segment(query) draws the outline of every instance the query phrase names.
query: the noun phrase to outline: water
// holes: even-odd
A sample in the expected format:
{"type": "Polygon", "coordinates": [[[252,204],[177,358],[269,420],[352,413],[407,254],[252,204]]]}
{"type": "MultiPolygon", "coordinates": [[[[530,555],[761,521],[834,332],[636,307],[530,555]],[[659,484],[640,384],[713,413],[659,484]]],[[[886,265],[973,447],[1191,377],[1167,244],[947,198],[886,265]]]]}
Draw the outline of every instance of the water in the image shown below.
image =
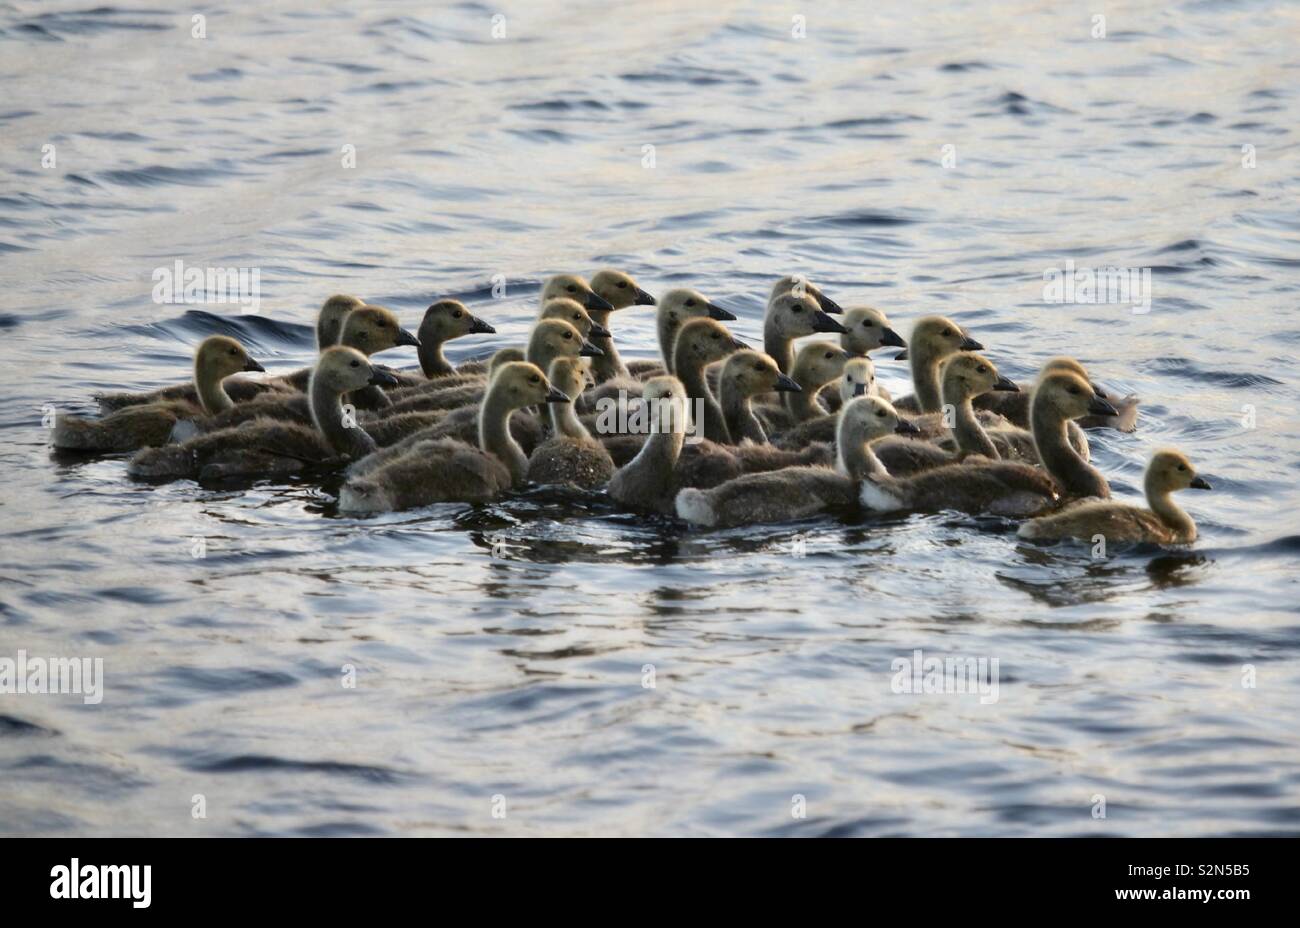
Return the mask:
{"type": "MultiPolygon", "coordinates": [[[[146,0],[126,8],[0,3],[0,314],[3,330],[0,652],[104,658],[105,698],[0,695],[0,834],[484,834],[1223,835],[1300,833],[1300,625],[1296,614],[1300,219],[1296,212],[1300,7],[1264,2],[1107,3],[1107,38],[1092,38],[1090,13],[1053,3],[809,4],[805,39],[791,39],[791,10],[760,3],[664,3],[612,12],[604,2],[446,6],[402,2],[324,13],[313,3],[229,4],[207,13],[205,39],[192,38],[190,16],[146,0]],[[91,393],[183,380],[192,345],[211,330],[233,331],[274,371],[309,360],[315,307],[335,290],[394,307],[410,327],[433,297],[459,294],[499,328],[498,336],[453,342],[456,359],[520,341],[544,274],[621,266],[653,293],[690,283],[737,313],[736,334],[757,341],[765,291],[780,273],[806,272],[842,304],[879,304],[905,334],[920,313],[945,312],[968,327],[1003,371],[1022,378],[1055,353],[1077,354],[1105,386],[1145,397],[1137,434],[1094,433],[1094,454],[1119,498],[1135,499],[1152,448],[1181,447],[1216,488],[1183,496],[1203,535],[1186,551],[1126,550],[1094,562],[1086,548],[1025,546],[1010,523],[950,516],[833,520],[706,534],[620,512],[606,500],[532,493],[486,508],[443,507],[360,521],[336,515],[333,484],[136,485],[122,459],[52,456],[41,407],[89,410],[91,393]],[[262,312],[153,304],[151,273],[175,262],[261,268],[262,312]],[[1152,309],[1043,303],[1043,272],[1066,262],[1153,268],[1152,309]],[[920,648],[927,656],[999,659],[999,699],[891,693],[891,662],[920,648]],[[506,275],[507,299],[489,296],[495,274],[506,275]],[[506,39],[491,38],[493,14],[506,15],[506,39]]],[[[615,317],[628,356],[653,354],[651,312],[638,308],[615,317]]],[[[883,383],[906,392],[902,366],[880,362],[883,383]]]]}

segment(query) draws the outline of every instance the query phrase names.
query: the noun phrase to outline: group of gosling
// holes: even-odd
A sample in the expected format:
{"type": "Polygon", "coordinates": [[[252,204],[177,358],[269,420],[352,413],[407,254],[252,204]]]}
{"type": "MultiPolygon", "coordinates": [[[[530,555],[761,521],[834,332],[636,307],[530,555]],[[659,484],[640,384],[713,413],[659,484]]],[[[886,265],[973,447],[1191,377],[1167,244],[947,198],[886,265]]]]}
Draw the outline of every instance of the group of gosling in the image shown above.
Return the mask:
{"type": "Polygon", "coordinates": [[[320,309],[316,332],[320,354],[313,368],[261,379],[231,376],[264,369],[232,337],[209,336],[197,348],[193,381],[143,394],[100,394],[101,419],[57,416],[53,438],[56,448],[136,452],[128,467],[134,477],[211,479],[285,474],[311,467],[346,468],[338,508],[355,514],[398,510],[444,502],[485,503],[530,483],[605,490],[621,506],[673,515],[699,526],[719,527],[800,519],[831,510],[987,513],[1022,519],[1021,537],[1185,544],[1196,539],[1195,523],[1170,497],[1175,490],[1210,487],[1177,450],[1157,451],[1144,475],[1148,509],[1111,501],[1107,479],[1091,464],[1085,428],[1134,429],[1138,399],[1108,395],[1073,358],[1052,359],[1032,385],[1019,386],[1000,374],[965,330],[941,315],[920,318],[906,343],[875,307],[841,308],[809,280],[791,276],[776,282],[765,308],[763,352],[749,348],[723,325],[736,317],[693,289],[674,289],[656,300],[624,272],[603,269],[590,279],[566,274],[546,279],[527,345],[454,367],[442,353],[447,340],[496,330],[455,299],[440,300],[427,308],[416,337],[402,328],[392,312],[350,296],[332,296],[320,309]],[[612,313],[636,306],[655,306],[661,359],[623,361],[610,331],[612,313]],[[914,393],[895,401],[877,381],[869,352],[890,345],[910,364],[914,393]],[[405,344],[418,348],[419,373],[381,368],[370,356],[405,344]],[[616,433],[609,422],[637,423],[616,433]]]}

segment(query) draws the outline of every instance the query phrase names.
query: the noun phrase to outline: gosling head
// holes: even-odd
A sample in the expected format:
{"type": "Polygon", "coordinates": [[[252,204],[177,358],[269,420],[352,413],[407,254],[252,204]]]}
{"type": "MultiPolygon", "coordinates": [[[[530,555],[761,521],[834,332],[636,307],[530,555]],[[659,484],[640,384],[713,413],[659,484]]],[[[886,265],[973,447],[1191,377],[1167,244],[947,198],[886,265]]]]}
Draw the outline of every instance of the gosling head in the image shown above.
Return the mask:
{"type": "Polygon", "coordinates": [[[848,351],[828,341],[816,341],[802,345],[799,350],[791,374],[800,384],[819,389],[824,385],[840,378],[851,356],[848,351]]]}
{"type": "Polygon", "coordinates": [[[264,372],[265,368],[247,354],[243,346],[235,339],[225,336],[210,336],[201,342],[195,353],[196,380],[210,380],[218,382],[233,374],[248,371],[264,372]]]}
{"type": "Polygon", "coordinates": [[[332,393],[342,394],[360,389],[368,385],[383,386],[397,385],[397,379],[390,374],[375,367],[361,351],[345,346],[331,346],[321,353],[312,377],[313,390],[320,384],[326,385],[332,393]]]}
{"type": "Polygon", "coordinates": [[[319,311],[316,328],[318,351],[338,343],[343,324],[347,315],[352,311],[366,305],[364,301],[357,297],[349,295],[337,294],[328,298],[319,311]]]}
{"type": "Polygon", "coordinates": [[[586,362],[580,358],[560,357],[552,361],[547,373],[551,385],[565,394],[570,401],[575,401],[589,384],[590,377],[586,362]]]}
{"type": "Polygon", "coordinates": [[[630,275],[614,269],[604,269],[596,273],[592,278],[590,284],[593,291],[608,302],[616,310],[635,305],[656,305],[656,300],[652,295],[640,288],[630,275]]]}
{"type": "Polygon", "coordinates": [[[340,338],[340,344],[357,349],[369,355],[395,347],[406,345],[419,347],[420,342],[416,337],[401,327],[395,315],[386,308],[369,304],[353,310],[345,318],[340,338]]]}
{"type": "Polygon", "coordinates": [[[489,393],[497,403],[503,401],[508,409],[517,409],[547,403],[568,403],[569,396],[555,388],[537,365],[527,362],[509,362],[500,366],[492,377],[489,393]]]}
{"type": "Polygon", "coordinates": [[[900,415],[889,402],[875,396],[861,396],[851,400],[842,407],[837,429],[837,441],[847,447],[867,444],[892,434],[910,434],[919,432],[918,427],[900,415]]]}
{"type": "Polygon", "coordinates": [[[593,336],[600,337],[610,337],[610,332],[604,327],[595,322],[584,307],[575,300],[568,298],[555,298],[547,301],[543,304],[539,317],[541,319],[561,319],[570,323],[586,338],[593,336]]]}
{"type": "Polygon", "coordinates": [[[678,432],[685,432],[688,421],[686,413],[688,400],[686,389],[679,379],[670,375],[662,375],[647,380],[643,389],[642,400],[647,406],[650,416],[651,428],[659,433],[678,432]]]}
{"type": "Polygon", "coordinates": [[[602,350],[586,341],[579,331],[568,322],[558,319],[544,319],[535,324],[529,341],[526,357],[531,363],[549,368],[550,362],[559,357],[599,356],[603,354],[602,350]]]}
{"type": "Polygon", "coordinates": [[[842,314],[844,311],[841,306],[825,295],[823,291],[806,277],[802,275],[795,274],[786,276],[777,281],[772,290],[769,297],[769,305],[782,295],[793,293],[799,296],[810,296],[821,310],[829,314],[842,314]]]}
{"type": "Polygon", "coordinates": [[[724,390],[746,398],[773,391],[788,392],[802,392],[802,388],[793,378],[781,373],[775,361],[769,355],[747,349],[733,353],[723,367],[722,378],[724,390]]]}
{"type": "Polygon", "coordinates": [[[1040,373],[1040,378],[1050,373],[1061,371],[1066,371],[1074,373],[1085,379],[1091,384],[1096,395],[1104,399],[1106,398],[1105,392],[1093,384],[1085,368],[1080,362],[1073,358],[1065,356],[1061,356],[1051,359],[1045,363],[1040,373]]]}
{"type": "Polygon", "coordinates": [[[1102,415],[1117,415],[1116,410],[1108,401],[1098,396],[1092,386],[1084,377],[1067,370],[1044,375],[1035,387],[1033,401],[1035,410],[1045,408],[1063,420],[1075,419],[1089,414],[1102,415]]]}
{"type": "Polygon", "coordinates": [[[1165,494],[1190,488],[1210,491],[1211,486],[1205,479],[1197,475],[1195,468],[1184,454],[1174,449],[1162,449],[1154,454],[1147,468],[1145,481],[1148,494],[1165,494]]]}
{"type": "Polygon", "coordinates": [[[549,278],[544,282],[541,292],[541,302],[544,306],[548,300],[559,298],[569,298],[575,300],[587,310],[609,311],[614,308],[610,302],[595,293],[590,284],[580,276],[569,274],[559,274],[549,278]]]}
{"type": "Polygon", "coordinates": [[[981,355],[971,352],[959,352],[949,357],[943,368],[944,397],[947,401],[966,400],[994,390],[1016,392],[1020,389],[1015,383],[999,373],[994,365],[981,355]]]}
{"type": "Polygon", "coordinates": [[[419,328],[419,341],[426,343],[439,343],[470,334],[495,334],[495,328],[473,314],[459,301],[452,299],[444,299],[434,303],[427,308],[419,328]]]}
{"type": "Polygon", "coordinates": [[[764,324],[783,337],[791,339],[818,333],[828,333],[845,334],[846,329],[823,310],[811,295],[800,295],[793,291],[777,296],[769,305],[764,324]]]}
{"type": "Polygon", "coordinates": [[[671,328],[678,327],[691,318],[709,318],[719,321],[735,321],[735,315],[711,302],[698,291],[687,288],[677,288],[666,292],[658,304],[658,316],[661,322],[671,328]]]}
{"type": "Polygon", "coordinates": [[[706,317],[689,319],[681,326],[674,343],[674,367],[684,362],[702,368],[712,363],[723,360],[735,351],[749,348],[746,344],[733,336],[722,323],[706,317]]]}
{"type": "Polygon", "coordinates": [[[845,364],[840,383],[840,395],[842,404],[846,404],[856,397],[863,396],[870,394],[875,384],[875,371],[873,362],[869,359],[864,357],[856,357],[851,359],[845,364]]]}
{"type": "Polygon", "coordinates": [[[864,355],[873,350],[886,346],[905,348],[907,344],[896,331],[890,327],[884,313],[872,307],[861,306],[848,309],[845,313],[842,323],[847,332],[841,336],[841,346],[853,355],[864,355]]]}
{"type": "Polygon", "coordinates": [[[917,321],[912,333],[908,348],[905,354],[913,359],[941,360],[958,351],[976,351],[983,350],[984,346],[967,335],[957,324],[943,316],[927,316],[917,321]]]}

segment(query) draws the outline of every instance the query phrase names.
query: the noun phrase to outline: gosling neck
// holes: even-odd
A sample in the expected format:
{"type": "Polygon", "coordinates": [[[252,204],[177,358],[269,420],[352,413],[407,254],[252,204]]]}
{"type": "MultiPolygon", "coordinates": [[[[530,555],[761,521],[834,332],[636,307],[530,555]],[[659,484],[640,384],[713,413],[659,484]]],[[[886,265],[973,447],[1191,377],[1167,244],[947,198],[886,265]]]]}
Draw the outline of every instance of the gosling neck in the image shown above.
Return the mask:
{"type": "Polygon", "coordinates": [[[676,362],[674,366],[691,402],[688,411],[688,416],[692,415],[697,408],[702,409],[703,421],[694,423],[697,434],[702,434],[708,440],[727,444],[729,437],[722,409],[708,386],[705,370],[707,365],[701,364],[684,350],[675,351],[676,362]]]}
{"type": "Polygon", "coordinates": [[[328,383],[326,379],[313,372],[309,385],[309,403],[313,419],[317,427],[336,454],[357,459],[376,450],[377,446],[374,440],[357,422],[354,408],[345,413],[342,395],[328,383]]]}
{"type": "Polygon", "coordinates": [[[215,376],[213,372],[206,371],[196,363],[195,370],[195,388],[203,410],[210,416],[233,408],[234,403],[224,389],[221,377],[215,376]]]}
{"type": "Polygon", "coordinates": [[[521,485],[525,480],[528,458],[509,430],[509,422],[514,409],[500,385],[496,385],[488,391],[481,404],[479,415],[479,431],[480,447],[484,452],[495,455],[509,468],[514,486],[521,485]]]}
{"type": "Polygon", "coordinates": [[[818,383],[796,371],[792,378],[803,388],[801,392],[790,391],[782,394],[784,405],[796,422],[803,422],[827,413],[817,397],[826,383],[818,383]]]}
{"type": "Polygon", "coordinates": [[[955,384],[944,384],[945,415],[948,404],[954,408],[954,422],[952,430],[958,449],[964,453],[982,455],[996,461],[1000,456],[994,444],[979,422],[973,409],[971,396],[955,384]]]}
{"type": "Polygon", "coordinates": [[[557,436],[562,435],[575,440],[584,441],[590,440],[590,433],[580,419],[575,408],[573,400],[577,398],[571,398],[571,402],[563,403],[548,403],[553,434],[557,436]]]}
{"type": "Polygon", "coordinates": [[[1110,494],[1107,480],[1074,450],[1068,439],[1068,421],[1053,410],[1047,402],[1040,402],[1041,394],[1037,390],[1031,406],[1031,427],[1036,449],[1044,466],[1070,496],[1108,498],[1110,494]]]}
{"type": "Polygon", "coordinates": [[[636,498],[660,500],[670,498],[675,487],[675,469],[680,457],[685,437],[684,428],[668,428],[661,425],[659,429],[651,432],[635,457],[619,471],[635,490],[633,494],[636,498]]]}
{"type": "Polygon", "coordinates": [[[752,411],[750,397],[739,390],[724,383],[722,390],[722,404],[726,428],[732,444],[739,444],[747,438],[758,444],[765,444],[767,440],[766,434],[761,424],[752,411]]]}
{"type": "MultiPolygon", "coordinates": [[[[629,376],[628,369],[617,352],[612,335],[608,336],[589,336],[589,340],[605,353],[591,359],[591,371],[598,384],[619,377],[629,376]]],[[[609,331],[612,312],[608,310],[587,310],[593,322],[609,331]]]]}
{"type": "Polygon", "coordinates": [[[793,340],[785,335],[781,330],[777,316],[773,313],[769,313],[764,323],[764,344],[765,352],[775,360],[781,373],[789,373],[794,361],[793,340]]]}
{"type": "Polygon", "coordinates": [[[431,333],[427,334],[422,330],[419,335],[420,344],[417,350],[418,358],[425,377],[429,379],[445,376],[455,373],[455,368],[446,358],[443,352],[444,340],[431,333]]]}
{"type": "Polygon", "coordinates": [[[1167,489],[1154,486],[1154,477],[1149,472],[1145,479],[1145,493],[1149,506],[1162,523],[1181,539],[1194,540],[1196,533],[1195,524],[1191,517],[1173,500],[1171,492],[1167,489]]]}
{"type": "Polygon", "coordinates": [[[668,374],[675,374],[673,360],[675,339],[680,326],[678,322],[671,319],[665,315],[659,319],[657,327],[661,353],[665,369],[668,374]]]}
{"type": "Polygon", "coordinates": [[[871,443],[858,434],[852,434],[849,429],[841,427],[837,435],[837,471],[843,476],[856,481],[872,478],[881,478],[889,476],[885,467],[871,448],[871,443]]]}
{"type": "Polygon", "coordinates": [[[915,395],[922,412],[932,413],[941,411],[942,403],[940,384],[940,368],[945,356],[929,346],[923,340],[919,340],[908,350],[912,353],[911,370],[915,395]]]}

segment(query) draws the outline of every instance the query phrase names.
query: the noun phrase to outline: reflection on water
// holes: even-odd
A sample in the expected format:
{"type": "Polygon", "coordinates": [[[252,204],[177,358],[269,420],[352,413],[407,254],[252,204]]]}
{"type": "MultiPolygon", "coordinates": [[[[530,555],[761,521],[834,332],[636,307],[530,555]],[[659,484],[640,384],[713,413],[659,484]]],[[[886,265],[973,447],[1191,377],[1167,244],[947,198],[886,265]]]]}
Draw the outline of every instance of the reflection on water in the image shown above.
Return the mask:
{"type": "MultiPolygon", "coordinates": [[[[164,6],[0,10],[4,176],[0,188],[0,327],[5,332],[0,652],[104,657],[105,700],[91,707],[69,697],[0,695],[0,833],[9,834],[1253,834],[1297,832],[1296,450],[1297,97],[1290,74],[1298,11],[1286,4],[1108,4],[1108,37],[1092,39],[1089,18],[1055,5],[946,3],[941,14],[900,3],[818,5],[795,40],[786,14],[762,4],[661,4],[634,24],[598,3],[506,5],[507,40],[490,38],[492,8],[401,3],[331,13],[297,1],[210,13],[205,40],[164,6]],[[359,520],[337,514],[335,475],[224,485],[129,482],[123,458],[50,454],[41,420],[46,405],[88,411],[91,393],[178,381],[205,333],[233,334],[274,371],[294,370],[312,356],[314,307],[336,290],[392,306],[409,326],[435,295],[463,298],[499,332],[451,344],[455,361],[521,342],[544,274],[623,266],[653,293],[689,283],[736,312],[736,335],[757,343],[763,298],[776,275],[802,270],[843,304],[879,304],[903,333],[922,312],[947,312],[969,327],[1003,371],[1022,380],[1053,354],[1076,354],[1109,389],[1144,396],[1137,434],[1093,433],[1093,455],[1121,498],[1138,498],[1145,459],[1162,444],[1182,447],[1216,488],[1187,501],[1203,536],[1191,551],[1127,548],[1095,561],[1086,547],[1029,545],[1002,519],[840,516],[713,534],[618,510],[607,498],[539,489],[480,509],[448,506],[359,520]],[[260,268],[262,314],[240,316],[231,306],[152,304],[152,271],[184,264],[260,268]],[[891,661],[914,653],[1000,661],[999,701],[891,692],[891,661]],[[1151,268],[1151,312],[1116,304],[1044,304],[1043,273],[1066,264],[1151,268]],[[209,817],[191,817],[191,796],[202,793],[209,817]]],[[[629,357],[654,354],[652,313],[629,309],[614,320],[629,357]]],[[[907,393],[904,366],[880,359],[881,382],[907,393]]],[[[414,365],[407,348],[384,360],[414,365]]]]}

